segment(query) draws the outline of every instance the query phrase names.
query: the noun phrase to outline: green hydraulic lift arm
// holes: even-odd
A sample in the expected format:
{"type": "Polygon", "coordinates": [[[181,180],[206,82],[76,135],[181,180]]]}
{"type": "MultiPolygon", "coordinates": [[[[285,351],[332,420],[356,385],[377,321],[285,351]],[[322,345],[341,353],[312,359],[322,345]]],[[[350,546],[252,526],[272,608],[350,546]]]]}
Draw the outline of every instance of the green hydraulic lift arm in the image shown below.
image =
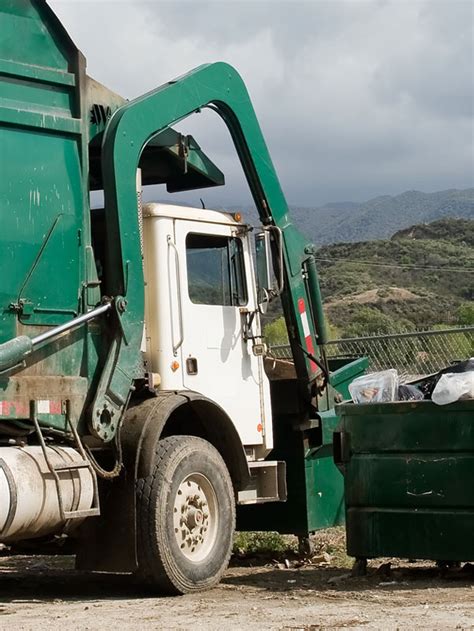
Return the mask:
{"type": "MultiPolygon", "coordinates": [[[[104,298],[107,309],[113,313],[114,322],[112,339],[93,403],[90,426],[92,432],[105,441],[112,441],[131,391],[133,380],[143,376],[143,365],[140,351],[144,325],[144,282],[141,256],[135,184],[137,168],[142,151],[156,134],[204,107],[211,107],[222,117],[230,131],[262,222],[280,228],[283,240],[285,283],[282,300],[290,336],[298,377],[309,384],[313,382],[319,370],[312,358],[316,353],[317,344],[324,343],[324,320],[314,257],[312,248],[295,228],[289,217],[287,205],[245,85],[236,70],[223,62],[200,67],[119,108],[111,118],[104,134],[102,153],[102,165],[105,199],[108,247],[108,262],[106,294],[113,298],[104,298]]],[[[20,363],[34,348],[35,340],[22,336],[0,345],[0,370],[7,370],[20,363]]],[[[48,339],[60,334],[64,327],[49,330],[48,339]]],[[[88,314],[87,318],[97,317],[105,308],[100,307],[88,314]]],[[[79,318],[63,326],[68,329],[77,325],[79,318]]]]}
{"type": "MultiPolygon", "coordinates": [[[[104,134],[102,156],[109,259],[107,293],[115,297],[116,311],[123,337],[112,347],[94,404],[93,421],[95,433],[108,440],[114,432],[115,425],[108,412],[114,408],[123,409],[133,379],[139,376],[141,368],[140,346],[143,334],[144,312],[144,286],[136,205],[135,175],[141,154],[150,139],[159,132],[207,106],[216,110],[228,126],[263,224],[277,226],[282,232],[284,245],[285,287],[283,302],[294,350],[300,347],[315,353],[316,343],[321,342],[316,332],[324,332],[323,316],[312,248],[301,236],[289,218],[288,207],[245,85],[237,71],[227,64],[221,62],[202,66],[123,106],[114,113],[104,134]]],[[[313,379],[319,368],[302,352],[294,353],[299,378],[313,379]]]]}

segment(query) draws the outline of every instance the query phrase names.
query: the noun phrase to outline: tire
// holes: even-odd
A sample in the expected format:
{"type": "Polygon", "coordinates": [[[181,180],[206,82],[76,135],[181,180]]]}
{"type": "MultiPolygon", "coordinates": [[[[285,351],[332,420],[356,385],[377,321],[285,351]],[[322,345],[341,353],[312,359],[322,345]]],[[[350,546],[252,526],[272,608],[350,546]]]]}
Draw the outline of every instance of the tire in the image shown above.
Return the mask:
{"type": "Polygon", "coordinates": [[[159,591],[171,594],[183,594],[211,588],[218,583],[227,567],[232,548],[235,525],[235,506],[233,486],[226,466],[218,451],[207,441],[191,436],[172,436],[159,441],[155,455],[154,468],[149,476],[137,480],[137,519],[139,575],[159,591]]]}

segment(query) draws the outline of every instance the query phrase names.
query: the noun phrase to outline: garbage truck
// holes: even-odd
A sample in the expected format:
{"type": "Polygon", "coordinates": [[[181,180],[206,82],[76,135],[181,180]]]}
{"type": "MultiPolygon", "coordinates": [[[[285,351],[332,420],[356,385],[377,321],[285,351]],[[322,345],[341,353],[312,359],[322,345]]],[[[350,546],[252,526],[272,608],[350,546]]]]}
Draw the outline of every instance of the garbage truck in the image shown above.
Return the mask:
{"type": "Polygon", "coordinates": [[[241,528],[294,532],[302,537],[316,528],[335,523],[343,516],[342,477],[331,460],[331,429],[336,421],[333,404],[342,400],[347,382],[363,369],[360,362],[332,365],[324,355],[325,325],[313,246],[296,230],[246,88],[236,69],[222,62],[204,65],[133,100],[126,100],[87,76],[85,60],[45,0],[2,0],[0,7],[0,269],[0,542],[12,546],[67,540],[73,544],[79,569],[129,573],[165,592],[181,594],[207,588],[217,583],[229,562],[237,513],[241,528]],[[142,203],[142,187],[161,184],[171,193],[225,184],[224,175],[192,136],[176,131],[173,126],[205,108],[215,111],[228,128],[260,218],[256,230],[239,214],[159,203],[142,203]],[[292,363],[279,374],[278,361],[269,357],[260,318],[272,300],[281,300],[292,351],[292,363]],[[103,208],[92,208],[91,196],[103,193],[103,208]]]}

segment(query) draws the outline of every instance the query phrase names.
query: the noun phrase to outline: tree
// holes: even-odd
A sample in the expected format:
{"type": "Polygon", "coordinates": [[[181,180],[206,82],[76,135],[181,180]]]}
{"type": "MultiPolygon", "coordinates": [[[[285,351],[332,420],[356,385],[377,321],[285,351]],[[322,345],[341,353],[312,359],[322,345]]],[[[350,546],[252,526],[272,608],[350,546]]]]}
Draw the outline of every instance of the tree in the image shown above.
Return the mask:
{"type": "Polygon", "coordinates": [[[381,334],[390,334],[407,332],[415,329],[412,322],[404,318],[394,317],[383,313],[377,309],[364,306],[362,306],[353,317],[350,324],[346,327],[343,337],[358,337],[381,334]]]}
{"type": "Polygon", "coordinates": [[[284,345],[288,344],[288,335],[285,321],[283,315],[272,322],[268,324],[264,327],[264,334],[266,342],[269,346],[284,345]]]}
{"type": "Polygon", "coordinates": [[[474,303],[470,302],[466,302],[461,305],[458,309],[457,314],[457,320],[459,324],[464,325],[474,325],[474,303]]]}

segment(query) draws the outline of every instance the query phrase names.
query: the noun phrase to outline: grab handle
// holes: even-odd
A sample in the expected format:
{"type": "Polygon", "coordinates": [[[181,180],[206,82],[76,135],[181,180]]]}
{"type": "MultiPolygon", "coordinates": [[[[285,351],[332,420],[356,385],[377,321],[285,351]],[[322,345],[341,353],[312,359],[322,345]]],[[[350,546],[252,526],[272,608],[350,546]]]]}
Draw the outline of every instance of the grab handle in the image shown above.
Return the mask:
{"type": "Polygon", "coordinates": [[[182,346],[184,339],[184,333],[182,313],[181,288],[180,273],[179,252],[171,236],[167,234],[168,252],[169,254],[172,249],[175,255],[176,277],[176,285],[178,309],[179,333],[179,338],[175,344],[175,335],[174,320],[172,310],[173,310],[172,293],[172,283],[171,272],[170,257],[168,254],[168,281],[170,305],[173,352],[176,356],[178,349],[182,346]]]}

